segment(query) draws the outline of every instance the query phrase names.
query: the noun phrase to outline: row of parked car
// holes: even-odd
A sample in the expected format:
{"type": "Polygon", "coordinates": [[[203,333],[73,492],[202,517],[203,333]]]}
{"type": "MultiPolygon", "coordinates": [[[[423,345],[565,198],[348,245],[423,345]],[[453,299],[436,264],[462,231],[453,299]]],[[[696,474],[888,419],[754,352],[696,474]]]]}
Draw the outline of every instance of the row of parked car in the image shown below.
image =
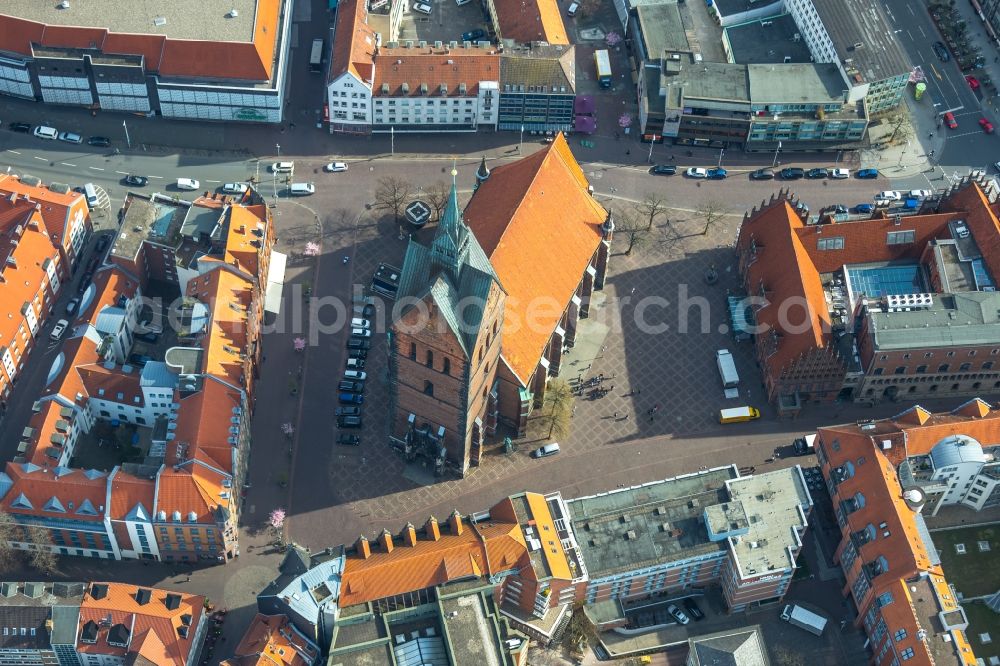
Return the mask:
{"type": "MultiPolygon", "coordinates": [[[[350,332],[347,343],[347,355],[343,375],[337,386],[339,406],[336,410],[336,424],[339,429],[354,429],[362,427],[362,407],[364,400],[364,391],[367,374],[365,368],[368,352],[371,346],[372,328],[371,317],[375,312],[375,305],[373,296],[356,297],[353,308],[350,332]]],[[[360,446],[360,437],[342,432],[336,439],[338,444],[360,446]]]]}
{"type": "MultiPolygon", "coordinates": [[[[72,132],[64,131],[60,132],[58,129],[44,125],[34,126],[28,123],[20,122],[12,122],[8,124],[8,129],[15,132],[26,133],[31,133],[37,138],[49,140],[57,140],[74,144],[82,144],[84,140],[82,135],[72,132]]],[[[88,145],[99,147],[107,147],[111,145],[111,140],[106,137],[98,136],[92,136],[87,139],[88,145]]]]}
{"type": "MultiPolygon", "coordinates": [[[[845,168],[813,168],[808,170],[795,167],[787,167],[777,171],[771,168],[763,168],[750,172],[749,176],[750,180],[771,180],[778,178],[782,180],[815,179],[832,179],[837,180],[849,178],[851,174],[850,170],[845,168]]],[[[684,173],[688,178],[699,179],[721,180],[729,177],[726,169],[719,167],[713,168],[690,167],[684,173]]],[[[658,164],[650,168],[650,173],[654,175],[674,175],[678,172],[676,165],[658,164]]],[[[879,175],[878,170],[873,168],[857,170],[855,177],[861,179],[876,179],[879,175]]]]}

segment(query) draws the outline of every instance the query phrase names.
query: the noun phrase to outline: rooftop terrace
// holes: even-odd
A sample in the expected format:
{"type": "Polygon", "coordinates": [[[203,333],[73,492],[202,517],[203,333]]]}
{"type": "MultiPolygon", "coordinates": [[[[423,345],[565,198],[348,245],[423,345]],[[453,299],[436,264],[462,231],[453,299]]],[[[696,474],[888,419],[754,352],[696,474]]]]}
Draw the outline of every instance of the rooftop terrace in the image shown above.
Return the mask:
{"type": "Polygon", "coordinates": [[[143,242],[148,241],[174,248],[181,242],[180,230],[188,213],[188,206],[155,195],[151,197],[129,194],[126,203],[126,208],[117,237],[110,254],[129,260],[135,259],[143,242]]]}

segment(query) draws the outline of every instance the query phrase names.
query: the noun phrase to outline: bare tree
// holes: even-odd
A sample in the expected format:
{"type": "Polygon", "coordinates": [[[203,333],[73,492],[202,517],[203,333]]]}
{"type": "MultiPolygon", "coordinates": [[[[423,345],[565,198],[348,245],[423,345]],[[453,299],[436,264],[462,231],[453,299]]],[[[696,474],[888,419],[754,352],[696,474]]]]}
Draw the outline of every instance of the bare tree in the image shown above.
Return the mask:
{"type": "Polygon", "coordinates": [[[427,201],[434,211],[436,220],[440,220],[450,196],[450,186],[443,181],[439,181],[426,189],[425,192],[427,201]]]}
{"type": "Polygon", "coordinates": [[[576,651],[581,644],[585,645],[597,641],[597,632],[595,627],[584,611],[582,602],[577,602],[574,607],[570,620],[566,627],[563,639],[563,644],[565,648],[571,651],[576,651]]]}
{"type": "Polygon", "coordinates": [[[51,537],[48,530],[38,525],[30,525],[25,528],[25,535],[31,549],[29,559],[30,565],[44,575],[49,576],[58,573],[58,556],[53,552],[51,537]]]}
{"type": "Polygon", "coordinates": [[[903,113],[896,113],[888,118],[886,122],[892,129],[892,133],[886,142],[892,143],[898,138],[902,143],[914,137],[913,128],[907,115],[903,113]]]}
{"type": "Polygon", "coordinates": [[[702,236],[706,236],[711,228],[723,220],[725,215],[725,205],[720,201],[712,199],[704,202],[699,208],[697,213],[704,221],[704,227],[701,233],[702,236]]]}
{"type": "Polygon", "coordinates": [[[805,666],[806,662],[805,656],[800,653],[792,651],[790,648],[782,645],[772,646],[772,657],[776,666],[805,666]]]}
{"type": "Polygon", "coordinates": [[[646,193],[642,201],[635,206],[636,212],[647,220],[647,230],[651,230],[658,217],[666,213],[667,209],[665,197],[655,193],[646,193]]]}
{"type": "Polygon", "coordinates": [[[633,251],[642,247],[649,241],[650,231],[646,225],[646,221],[640,218],[634,209],[627,208],[620,211],[615,217],[615,234],[624,237],[627,243],[627,247],[624,251],[625,256],[631,255],[633,251]]]}
{"type": "Polygon", "coordinates": [[[410,198],[413,189],[411,183],[400,178],[392,176],[379,178],[375,193],[375,203],[377,208],[391,212],[397,224],[401,221],[404,209],[410,198]]]}
{"type": "Polygon", "coordinates": [[[0,512],[0,571],[8,571],[13,569],[19,558],[20,554],[18,550],[14,548],[11,542],[19,540],[20,531],[16,523],[10,515],[4,512],[0,512]]]}
{"type": "Polygon", "coordinates": [[[545,419],[549,428],[548,438],[557,437],[565,437],[569,432],[574,398],[572,389],[566,381],[557,378],[549,381],[546,388],[544,403],[546,410],[545,419]]]}

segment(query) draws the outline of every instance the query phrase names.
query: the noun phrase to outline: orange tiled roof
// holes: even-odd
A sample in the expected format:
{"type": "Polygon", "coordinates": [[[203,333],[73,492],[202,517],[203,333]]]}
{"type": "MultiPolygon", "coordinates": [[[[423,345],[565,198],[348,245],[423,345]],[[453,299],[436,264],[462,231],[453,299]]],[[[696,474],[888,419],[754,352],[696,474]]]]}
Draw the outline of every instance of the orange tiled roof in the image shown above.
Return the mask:
{"type": "Polygon", "coordinates": [[[379,51],[379,65],[375,70],[373,95],[377,97],[405,97],[474,96],[478,94],[479,83],[483,81],[499,81],[500,72],[499,57],[495,50],[487,50],[476,48],[459,48],[453,49],[428,47],[423,49],[417,48],[405,48],[383,49],[379,51]],[[440,89],[443,84],[447,92],[443,96],[440,89]],[[408,92],[403,92],[403,83],[408,85],[408,92]],[[461,92],[461,84],[465,84],[465,93],[461,92]],[[426,85],[426,93],[421,90],[422,85],[426,85]]]}
{"type": "Polygon", "coordinates": [[[512,39],[519,43],[527,43],[540,41],[556,45],[569,45],[566,28],[556,0],[495,0],[494,5],[496,9],[500,35],[505,39],[512,39]]]}
{"type": "Polygon", "coordinates": [[[139,288],[139,280],[117,265],[113,265],[105,266],[94,273],[91,289],[94,289],[95,296],[85,310],[79,311],[75,322],[76,326],[83,322],[95,324],[98,316],[105,307],[116,307],[120,297],[134,298],[139,288]]]}
{"type": "Polygon", "coordinates": [[[473,195],[464,213],[464,218],[487,255],[508,295],[505,307],[505,331],[502,337],[501,355],[521,382],[527,382],[538,364],[542,352],[579,284],[602,239],[601,226],[606,218],[606,211],[588,192],[588,181],[574,158],[564,137],[560,133],[554,142],[539,152],[513,163],[497,167],[473,195]],[[540,298],[552,305],[539,308],[540,298]]]}
{"type": "Polygon", "coordinates": [[[78,623],[76,649],[82,653],[112,655],[124,658],[140,656],[159,666],[183,666],[187,664],[197,629],[203,618],[205,597],[184,593],[117,583],[92,583],[82,601],[78,623]],[[107,638],[115,625],[123,625],[128,631],[129,643],[127,647],[109,645],[107,638]],[[80,641],[81,632],[89,622],[99,625],[95,643],[80,641]],[[150,593],[148,601],[141,603],[135,598],[138,590],[144,590],[150,593]],[[94,597],[95,587],[107,586],[106,595],[99,599],[94,597]],[[167,599],[171,596],[176,599],[176,607],[169,608],[167,599]],[[189,627],[186,637],[181,635],[184,627],[189,627]]]}
{"type": "Polygon", "coordinates": [[[230,206],[229,211],[229,219],[225,253],[225,262],[255,277],[259,277],[259,254],[261,250],[262,237],[255,234],[254,230],[264,228],[263,218],[266,214],[263,206],[230,206]]]}
{"type": "Polygon", "coordinates": [[[203,341],[203,371],[207,374],[224,378],[234,386],[243,386],[243,362],[239,356],[246,351],[247,337],[247,311],[252,299],[253,284],[244,277],[220,267],[189,282],[188,295],[193,296],[200,293],[208,293],[209,297],[206,303],[211,311],[209,328],[203,341]]]}
{"type": "Polygon", "coordinates": [[[523,575],[530,575],[532,570],[527,564],[528,553],[520,527],[516,522],[495,520],[475,526],[466,523],[460,536],[443,531],[439,540],[418,540],[414,546],[404,545],[396,537],[392,552],[381,550],[375,541],[371,542],[371,555],[366,559],[356,553],[346,559],[341,583],[339,604],[341,608],[438,585],[469,576],[484,577],[505,570],[526,567],[523,575]]]}
{"type": "Polygon", "coordinates": [[[18,463],[8,462],[5,471],[14,484],[0,502],[0,511],[12,514],[29,515],[40,515],[52,518],[64,518],[89,522],[99,522],[103,520],[107,487],[107,475],[99,471],[40,467],[31,463],[18,463]],[[56,498],[59,503],[53,503],[51,498],[56,498]]]}
{"type": "Polygon", "coordinates": [[[332,55],[330,76],[332,80],[346,73],[350,73],[361,81],[371,82],[374,76],[374,59],[376,40],[375,32],[367,23],[366,0],[343,0],[338,5],[332,55]]]}
{"type": "Polygon", "coordinates": [[[281,0],[256,0],[253,40],[248,42],[173,39],[157,34],[117,34],[99,27],[49,25],[0,14],[0,50],[7,50],[29,56],[33,54],[33,44],[55,47],[80,48],[97,48],[106,54],[143,55],[146,70],[168,76],[265,81],[271,78],[276,57],[275,51],[278,35],[281,0]]]}
{"type": "MultiPolygon", "coordinates": [[[[34,186],[23,184],[17,176],[6,174],[0,174],[0,196],[7,198],[12,192],[22,198],[26,196],[33,202],[41,204],[42,219],[53,243],[62,247],[67,252],[70,247],[70,235],[68,231],[72,222],[85,223],[89,220],[89,212],[83,195],[74,191],[59,193],[42,186],[34,186]]],[[[0,35],[4,35],[3,24],[4,16],[0,16],[0,35]]],[[[0,36],[0,45],[4,41],[0,36]]]]}
{"type": "Polygon", "coordinates": [[[221,662],[219,666],[311,666],[319,654],[316,646],[310,643],[298,632],[285,615],[266,615],[258,613],[251,623],[236,649],[233,658],[221,662]]]}
{"type": "Polygon", "coordinates": [[[146,513],[148,518],[152,519],[154,510],[155,482],[151,479],[137,477],[118,469],[111,480],[110,504],[107,510],[108,517],[113,520],[120,520],[125,518],[137,505],[141,505],[146,513]]]}

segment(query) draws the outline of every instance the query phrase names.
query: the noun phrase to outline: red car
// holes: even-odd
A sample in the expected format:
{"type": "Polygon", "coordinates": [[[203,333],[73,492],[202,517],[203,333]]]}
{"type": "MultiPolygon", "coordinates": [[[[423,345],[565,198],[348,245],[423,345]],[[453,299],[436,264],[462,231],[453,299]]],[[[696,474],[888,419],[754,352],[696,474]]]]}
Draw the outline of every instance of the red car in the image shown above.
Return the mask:
{"type": "Polygon", "coordinates": [[[943,119],[946,125],[950,129],[958,129],[958,124],[952,112],[947,112],[943,115],[943,119]]]}
{"type": "Polygon", "coordinates": [[[985,133],[990,134],[994,133],[994,126],[985,118],[980,118],[978,122],[981,127],[985,133]]]}
{"type": "Polygon", "coordinates": [[[980,83],[976,77],[968,74],[965,78],[968,84],[973,91],[978,90],[980,86],[980,83]]]}

